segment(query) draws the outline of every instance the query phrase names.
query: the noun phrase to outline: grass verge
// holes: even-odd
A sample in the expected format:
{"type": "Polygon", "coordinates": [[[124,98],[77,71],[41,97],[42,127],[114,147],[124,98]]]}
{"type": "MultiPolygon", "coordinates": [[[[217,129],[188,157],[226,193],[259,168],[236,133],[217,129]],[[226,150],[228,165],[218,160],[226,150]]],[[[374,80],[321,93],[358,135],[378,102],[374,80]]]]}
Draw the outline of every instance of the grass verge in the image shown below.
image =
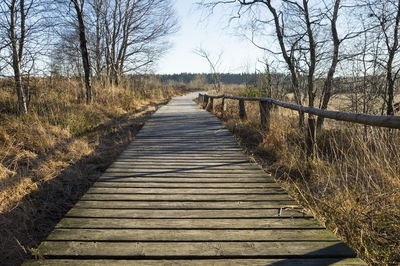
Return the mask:
{"type": "Polygon", "coordinates": [[[365,136],[363,127],[352,124],[326,121],[325,128],[318,134],[318,157],[313,161],[304,153],[306,131],[298,126],[296,113],[276,108],[271,113],[271,128],[268,133],[260,127],[258,103],[246,103],[247,120],[239,120],[237,101],[229,101],[227,111],[222,115],[220,103],[216,102],[213,112],[235,136],[245,151],[270,174],[311,214],[357,252],[359,257],[371,265],[398,265],[400,260],[400,154],[396,151],[400,150],[400,132],[383,129],[368,128],[365,136]]]}
{"type": "Polygon", "coordinates": [[[0,264],[9,265],[18,265],[33,252],[38,245],[51,231],[55,225],[131,141],[151,114],[161,105],[166,103],[170,97],[179,94],[174,88],[155,88],[150,92],[135,92],[126,88],[103,89],[98,86],[96,102],[91,105],[81,104],[78,99],[79,92],[75,92],[66,86],[64,81],[55,89],[44,84],[37,89],[35,97],[30,104],[30,111],[28,115],[18,116],[15,109],[16,99],[11,87],[4,86],[4,92],[0,97],[0,235],[0,264]]]}

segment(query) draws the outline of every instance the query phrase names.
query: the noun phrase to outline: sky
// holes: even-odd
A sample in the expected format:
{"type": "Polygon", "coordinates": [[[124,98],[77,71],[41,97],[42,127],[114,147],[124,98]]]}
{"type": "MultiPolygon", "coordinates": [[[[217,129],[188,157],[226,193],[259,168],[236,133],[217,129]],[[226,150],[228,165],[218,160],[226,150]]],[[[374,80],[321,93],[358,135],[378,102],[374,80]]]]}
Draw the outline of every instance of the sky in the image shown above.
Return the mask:
{"type": "Polygon", "coordinates": [[[245,72],[254,72],[257,61],[264,56],[263,51],[257,48],[243,37],[238,36],[233,27],[229,27],[229,16],[224,13],[223,9],[219,9],[211,16],[206,17],[196,4],[200,0],[174,0],[175,7],[179,23],[179,31],[170,37],[172,47],[161,59],[156,69],[156,73],[161,74],[169,74],[186,72],[189,73],[206,73],[210,72],[210,67],[206,60],[193,52],[196,49],[200,47],[208,52],[214,62],[222,52],[221,63],[217,71],[222,72],[238,73],[245,72]]]}

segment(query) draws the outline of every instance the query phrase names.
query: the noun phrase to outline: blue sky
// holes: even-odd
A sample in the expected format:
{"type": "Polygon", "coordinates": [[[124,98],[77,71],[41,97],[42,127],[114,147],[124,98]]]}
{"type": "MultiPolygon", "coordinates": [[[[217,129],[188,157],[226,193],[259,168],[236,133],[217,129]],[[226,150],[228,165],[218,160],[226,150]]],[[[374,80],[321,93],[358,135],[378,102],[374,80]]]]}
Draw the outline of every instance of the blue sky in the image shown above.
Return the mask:
{"type": "Polygon", "coordinates": [[[199,8],[196,4],[200,0],[176,0],[174,1],[180,27],[179,31],[171,37],[172,48],[166,53],[160,61],[155,73],[166,74],[186,72],[195,73],[202,73],[211,71],[205,59],[193,53],[196,48],[201,47],[209,52],[212,58],[216,58],[222,51],[222,62],[218,70],[221,72],[231,72],[235,73],[249,71],[254,71],[257,59],[263,57],[263,52],[254,46],[243,37],[237,36],[233,27],[228,27],[229,15],[228,10],[219,9],[210,17],[206,18],[199,8]]]}

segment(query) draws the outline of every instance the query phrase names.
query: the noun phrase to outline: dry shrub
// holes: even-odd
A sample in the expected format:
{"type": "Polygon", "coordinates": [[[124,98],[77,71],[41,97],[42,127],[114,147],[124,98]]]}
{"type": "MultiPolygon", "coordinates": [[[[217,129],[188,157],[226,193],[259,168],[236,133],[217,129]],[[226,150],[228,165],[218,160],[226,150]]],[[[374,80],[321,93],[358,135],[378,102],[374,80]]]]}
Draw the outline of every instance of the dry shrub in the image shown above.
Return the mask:
{"type": "Polygon", "coordinates": [[[334,131],[321,132],[322,136],[326,134],[325,138],[329,138],[329,153],[322,154],[328,159],[318,161],[312,173],[315,177],[311,179],[313,189],[312,194],[326,208],[320,208],[321,216],[327,221],[327,225],[332,228],[337,228],[338,233],[370,263],[393,263],[400,261],[400,169],[398,165],[400,155],[396,150],[400,147],[399,136],[398,132],[389,132],[385,129],[372,129],[369,133],[367,138],[363,137],[363,132],[357,126],[349,128],[344,128],[342,132],[334,131]]]}
{"type": "Polygon", "coordinates": [[[82,104],[82,83],[77,80],[68,79],[36,79],[32,80],[32,99],[29,106],[29,114],[22,116],[17,115],[17,102],[12,81],[1,80],[0,109],[1,114],[0,125],[0,264],[14,265],[21,263],[49,232],[56,223],[116,157],[129,142],[142,125],[146,117],[167,97],[177,94],[176,89],[152,86],[153,91],[134,91],[128,82],[118,87],[108,88],[95,83],[95,102],[91,105],[82,104]]]}
{"type": "Polygon", "coordinates": [[[15,171],[12,171],[6,167],[1,163],[0,164],[0,182],[4,182],[6,180],[10,178],[14,175],[15,175],[15,171]]]}
{"type": "Polygon", "coordinates": [[[318,133],[318,154],[316,159],[309,158],[304,151],[306,130],[297,126],[297,113],[276,107],[271,114],[271,127],[269,133],[263,132],[259,125],[258,106],[246,104],[248,119],[244,121],[238,119],[237,101],[231,101],[224,117],[225,125],[233,132],[247,152],[269,172],[276,176],[278,182],[312,214],[357,252],[359,256],[371,265],[397,265],[400,261],[400,152],[400,132],[391,130],[368,127],[366,135],[363,126],[327,120],[323,130],[318,133]]]}
{"type": "Polygon", "coordinates": [[[279,160],[270,171],[278,171],[286,189],[319,219],[354,249],[356,250],[360,257],[372,264],[393,264],[400,261],[400,169],[398,165],[400,154],[392,151],[400,147],[398,133],[392,132],[388,135],[385,129],[377,129],[371,131],[367,140],[363,138],[363,132],[356,126],[343,126],[342,130],[334,129],[321,131],[319,137],[319,150],[318,159],[310,160],[305,154],[300,143],[292,142],[289,151],[284,154],[284,160],[279,160]]]}
{"type": "Polygon", "coordinates": [[[258,147],[264,150],[270,154],[274,158],[278,158],[285,153],[288,147],[287,146],[287,137],[285,132],[282,127],[280,127],[278,123],[275,121],[273,121],[270,126],[270,129],[258,147]]]}

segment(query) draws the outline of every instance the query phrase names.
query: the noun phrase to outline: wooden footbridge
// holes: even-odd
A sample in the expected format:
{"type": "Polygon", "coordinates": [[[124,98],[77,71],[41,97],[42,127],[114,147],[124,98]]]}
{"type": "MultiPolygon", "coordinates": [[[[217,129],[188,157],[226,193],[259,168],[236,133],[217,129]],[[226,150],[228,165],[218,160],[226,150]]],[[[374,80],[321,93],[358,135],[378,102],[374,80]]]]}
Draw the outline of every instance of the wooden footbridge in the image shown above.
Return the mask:
{"type": "Polygon", "coordinates": [[[237,144],[230,132],[223,127],[217,118],[196,106],[192,101],[196,94],[173,99],[169,104],[159,109],[147,123],[129,146],[80,200],[66,215],[37,250],[36,259],[28,260],[25,265],[220,265],[350,265],[363,265],[362,261],[355,258],[355,253],[332,234],[319,225],[313,218],[303,213],[300,208],[274,180],[249,160],[237,144]]]}

